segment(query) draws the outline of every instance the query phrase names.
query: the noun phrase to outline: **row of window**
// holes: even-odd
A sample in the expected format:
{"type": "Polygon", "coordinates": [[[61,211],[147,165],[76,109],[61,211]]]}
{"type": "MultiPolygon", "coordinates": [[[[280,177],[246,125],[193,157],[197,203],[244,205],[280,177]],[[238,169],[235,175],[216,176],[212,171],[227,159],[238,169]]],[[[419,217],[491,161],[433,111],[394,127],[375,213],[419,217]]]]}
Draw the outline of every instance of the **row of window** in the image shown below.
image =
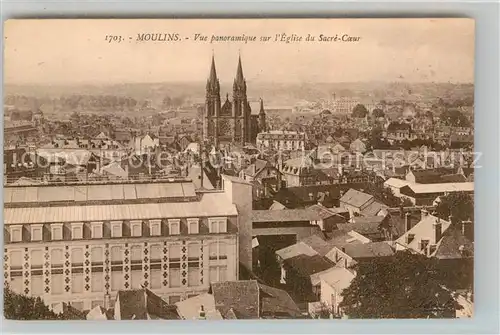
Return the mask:
{"type": "MultiPolygon", "coordinates": [[[[71,280],[68,283],[71,288],[69,292],[65,292],[65,282],[63,273],[52,273],[50,276],[50,290],[46,292],[42,274],[32,274],[29,278],[29,291],[32,296],[41,296],[45,293],[50,292],[50,295],[61,295],[66,293],[77,294],[84,293],[86,284],[85,275],[81,272],[75,272],[70,275],[71,280]]],[[[227,280],[227,265],[215,265],[209,267],[208,276],[209,283],[227,280]]],[[[162,289],[164,280],[163,271],[159,269],[151,269],[147,280],[149,289],[162,289]]],[[[104,293],[104,273],[92,271],[90,275],[90,292],[95,293],[104,293]]],[[[110,291],[115,292],[125,289],[124,271],[113,271],[110,275],[110,291]]],[[[187,274],[187,286],[195,288],[201,285],[200,269],[197,267],[188,267],[187,274]]],[[[181,286],[181,268],[168,268],[168,282],[167,287],[172,288],[176,288],[181,286]]],[[[145,282],[144,275],[141,270],[132,270],[130,273],[130,284],[129,289],[138,289],[142,288],[145,282]]],[[[11,275],[8,288],[17,293],[23,294],[23,276],[11,275]]]]}
{"type": "MultiPolygon", "coordinates": [[[[209,218],[209,233],[227,233],[227,218],[209,218]]],[[[22,234],[23,225],[10,225],[10,242],[19,242],[23,241],[22,234]]],[[[51,240],[63,240],[63,223],[54,223],[49,226],[51,226],[51,240]]],[[[123,237],[123,221],[111,221],[111,238],[118,238],[123,237]]],[[[94,240],[103,238],[103,222],[91,222],[91,236],[94,240]]],[[[42,241],[43,235],[43,224],[31,224],[31,241],[42,241]]],[[[83,238],[83,222],[71,223],[71,239],[75,240],[83,238]]],[[[141,237],[143,232],[141,219],[140,220],[130,221],[131,237],[141,237]]],[[[161,220],[149,220],[149,236],[161,236],[161,220]]],[[[187,218],[188,234],[199,234],[199,218],[187,218]]],[[[169,235],[180,235],[180,219],[168,219],[169,235]]]]}

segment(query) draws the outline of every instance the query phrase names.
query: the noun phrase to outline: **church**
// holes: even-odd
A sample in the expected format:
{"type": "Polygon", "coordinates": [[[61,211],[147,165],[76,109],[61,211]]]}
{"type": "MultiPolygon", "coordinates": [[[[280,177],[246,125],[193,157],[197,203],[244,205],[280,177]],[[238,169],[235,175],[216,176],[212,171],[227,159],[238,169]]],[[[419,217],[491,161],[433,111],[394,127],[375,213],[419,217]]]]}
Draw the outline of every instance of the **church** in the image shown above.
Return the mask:
{"type": "Polygon", "coordinates": [[[252,115],[251,107],[247,97],[247,90],[246,81],[244,77],[240,56],[238,62],[236,76],[233,83],[233,91],[231,99],[227,93],[224,101],[221,100],[219,80],[217,76],[214,55],[212,59],[209,77],[206,86],[206,98],[203,119],[203,138],[217,147],[222,143],[226,143],[239,144],[243,146],[247,143],[255,143],[257,134],[262,131],[266,131],[266,117],[262,99],[260,99],[260,109],[258,114],[252,115]]]}

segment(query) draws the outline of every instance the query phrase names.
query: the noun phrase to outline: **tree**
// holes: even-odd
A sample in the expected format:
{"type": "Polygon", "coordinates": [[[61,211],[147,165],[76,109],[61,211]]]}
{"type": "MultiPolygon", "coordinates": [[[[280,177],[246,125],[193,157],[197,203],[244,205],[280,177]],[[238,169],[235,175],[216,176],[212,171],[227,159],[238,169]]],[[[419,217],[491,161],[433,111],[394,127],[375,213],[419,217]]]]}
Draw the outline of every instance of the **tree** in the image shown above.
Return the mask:
{"type": "Polygon", "coordinates": [[[391,189],[387,187],[385,187],[381,184],[377,183],[369,183],[365,192],[372,195],[379,201],[388,206],[392,208],[398,207],[401,203],[401,200],[397,197],[396,197],[391,189]]]}
{"type": "Polygon", "coordinates": [[[470,126],[470,122],[466,116],[463,113],[456,109],[445,109],[445,110],[441,112],[440,117],[441,121],[446,125],[448,126],[459,127],[468,127],[470,126]]]}
{"type": "Polygon", "coordinates": [[[455,192],[441,197],[439,202],[436,208],[436,215],[442,219],[449,220],[450,214],[458,222],[462,221],[473,220],[474,218],[474,201],[472,196],[464,192],[455,192]]]}
{"type": "Polygon", "coordinates": [[[434,318],[455,317],[455,310],[462,308],[453,298],[450,292],[440,284],[441,274],[439,270],[437,260],[420,254],[414,254],[409,251],[401,251],[390,257],[378,257],[368,262],[360,262],[353,266],[356,275],[349,287],[342,292],[343,299],[340,306],[349,318],[434,318]]]}
{"type": "Polygon", "coordinates": [[[65,312],[57,314],[53,312],[44,303],[40,297],[30,297],[15,293],[6,285],[4,288],[4,315],[6,319],[15,320],[81,320],[85,319],[85,314],[71,307],[65,308],[65,312]]]}
{"type": "Polygon", "coordinates": [[[368,110],[367,109],[364,105],[360,104],[358,104],[353,108],[352,115],[353,117],[358,118],[364,118],[368,114],[368,110]]]}
{"type": "Polygon", "coordinates": [[[378,108],[377,108],[372,111],[372,115],[376,118],[384,117],[385,115],[384,111],[382,109],[378,108]]]}

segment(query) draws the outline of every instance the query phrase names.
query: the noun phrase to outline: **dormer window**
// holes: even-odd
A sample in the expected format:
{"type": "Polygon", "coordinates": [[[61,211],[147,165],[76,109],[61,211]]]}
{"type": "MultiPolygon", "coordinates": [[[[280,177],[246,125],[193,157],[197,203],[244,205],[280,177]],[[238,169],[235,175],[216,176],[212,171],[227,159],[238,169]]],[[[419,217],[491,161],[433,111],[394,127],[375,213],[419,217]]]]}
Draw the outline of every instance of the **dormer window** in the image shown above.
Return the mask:
{"type": "Polygon", "coordinates": [[[43,225],[39,224],[40,225],[31,225],[31,241],[41,241],[42,239],[42,237],[43,225]]]}
{"type": "Polygon", "coordinates": [[[408,234],[406,238],[406,244],[409,244],[414,240],[415,236],[414,234],[408,234]]]}
{"type": "Polygon", "coordinates": [[[122,237],[122,221],[114,221],[112,222],[111,223],[111,237],[114,238],[118,238],[122,237]]]}
{"type": "Polygon", "coordinates": [[[150,235],[153,236],[160,236],[161,234],[161,220],[150,220],[149,224],[150,226],[150,235]]]}
{"type": "Polygon", "coordinates": [[[142,236],[142,221],[132,221],[130,222],[131,236],[134,237],[138,237],[142,236]]]}
{"type": "Polygon", "coordinates": [[[227,218],[210,218],[209,221],[209,232],[212,233],[226,233],[227,231],[227,218]]]}
{"type": "Polygon", "coordinates": [[[63,224],[52,224],[51,227],[51,239],[55,241],[56,240],[62,240],[63,238],[63,224]]]}
{"type": "Polygon", "coordinates": [[[83,223],[72,223],[71,231],[73,240],[78,239],[82,239],[83,237],[83,223]]]}
{"type": "Polygon", "coordinates": [[[12,225],[14,226],[10,226],[10,241],[13,242],[21,242],[22,240],[22,226],[20,225],[12,225]]]}
{"type": "Polygon", "coordinates": [[[95,222],[91,223],[91,234],[93,239],[99,239],[103,237],[103,223],[101,222],[95,222]]]}
{"type": "Polygon", "coordinates": [[[199,232],[199,219],[197,218],[189,218],[188,220],[187,218],[188,228],[188,233],[191,234],[198,234],[199,232]]]}
{"type": "Polygon", "coordinates": [[[172,235],[180,235],[180,220],[178,219],[170,219],[168,220],[169,230],[169,234],[172,235]]]}

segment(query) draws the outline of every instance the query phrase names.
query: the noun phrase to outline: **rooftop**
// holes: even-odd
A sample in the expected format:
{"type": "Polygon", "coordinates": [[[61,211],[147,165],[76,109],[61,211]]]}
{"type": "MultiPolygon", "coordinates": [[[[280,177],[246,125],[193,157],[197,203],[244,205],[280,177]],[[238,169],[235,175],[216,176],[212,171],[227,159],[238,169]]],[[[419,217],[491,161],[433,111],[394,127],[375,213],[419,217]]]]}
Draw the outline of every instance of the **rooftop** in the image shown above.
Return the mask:
{"type": "Polygon", "coordinates": [[[288,222],[307,221],[311,221],[322,220],[319,214],[313,210],[309,209],[284,209],[280,210],[252,210],[252,222],[255,223],[278,222],[288,222]]]}

